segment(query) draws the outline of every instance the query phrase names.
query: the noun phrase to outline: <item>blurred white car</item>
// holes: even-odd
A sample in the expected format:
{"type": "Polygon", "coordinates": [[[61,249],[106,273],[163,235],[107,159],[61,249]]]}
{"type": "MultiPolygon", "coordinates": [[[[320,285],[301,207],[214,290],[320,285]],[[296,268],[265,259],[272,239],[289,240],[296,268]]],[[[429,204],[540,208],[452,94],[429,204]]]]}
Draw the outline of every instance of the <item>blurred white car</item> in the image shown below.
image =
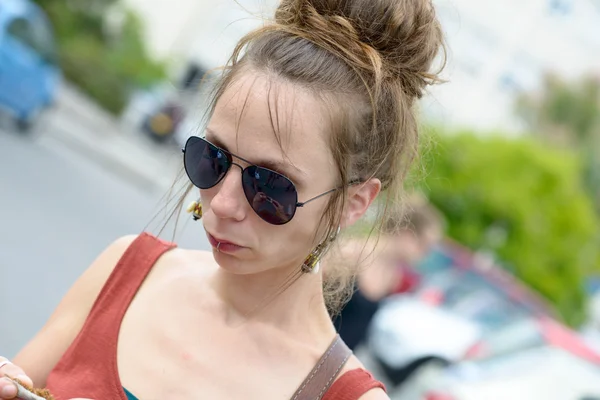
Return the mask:
{"type": "Polygon", "coordinates": [[[398,296],[391,299],[380,309],[373,319],[369,337],[369,348],[382,361],[389,367],[402,368],[417,360],[433,358],[441,360],[445,363],[453,362],[461,359],[470,347],[477,342],[482,333],[482,329],[476,323],[456,314],[418,299],[405,296],[398,296]]]}
{"type": "Polygon", "coordinates": [[[446,371],[441,380],[423,396],[423,400],[581,400],[600,399],[600,356],[587,346],[576,334],[565,327],[553,321],[545,319],[531,319],[521,321],[491,335],[474,348],[470,356],[474,357],[473,361],[464,362],[446,371]]]}
{"type": "Polygon", "coordinates": [[[368,347],[374,358],[378,360],[387,379],[394,385],[398,385],[410,378],[417,370],[430,365],[445,366],[462,360],[468,352],[486,332],[496,329],[524,316],[526,312],[514,304],[496,288],[487,283],[477,274],[468,270],[453,269],[433,275],[412,297],[401,295],[388,298],[383,304],[372,320],[368,338],[368,347]]]}

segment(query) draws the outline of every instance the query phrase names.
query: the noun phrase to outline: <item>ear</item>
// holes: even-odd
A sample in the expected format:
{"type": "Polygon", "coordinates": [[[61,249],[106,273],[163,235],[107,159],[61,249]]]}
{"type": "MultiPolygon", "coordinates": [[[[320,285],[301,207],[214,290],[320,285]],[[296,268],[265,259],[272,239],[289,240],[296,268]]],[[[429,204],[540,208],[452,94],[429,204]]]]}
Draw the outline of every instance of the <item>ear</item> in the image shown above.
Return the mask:
{"type": "Polygon", "coordinates": [[[362,217],[380,192],[381,190],[381,181],[375,177],[369,180],[352,186],[348,190],[348,197],[343,212],[341,222],[341,227],[346,228],[352,225],[362,217]]]}

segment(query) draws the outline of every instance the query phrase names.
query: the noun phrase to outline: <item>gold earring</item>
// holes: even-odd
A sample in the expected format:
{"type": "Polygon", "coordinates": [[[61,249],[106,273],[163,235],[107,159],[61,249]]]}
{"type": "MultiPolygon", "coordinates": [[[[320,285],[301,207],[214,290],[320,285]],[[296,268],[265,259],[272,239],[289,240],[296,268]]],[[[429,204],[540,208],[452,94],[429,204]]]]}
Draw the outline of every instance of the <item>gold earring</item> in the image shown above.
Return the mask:
{"type": "Polygon", "coordinates": [[[305,260],[301,268],[302,272],[305,273],[317,274],[320,269],[320,258],[323,253],[326,246],[324,241],[316,247],[309,255],[305,260]]]}
{"type": "Polygon", "coordinates": [[[325,247],[322,243],[316,247],[308,256],[302,265],[302,271],[306,274],[314,274],[318,273],[321,268],[320,258],[323,253],[323,248],[325,247]]]}
{"type": "Polygon", "coordinates": [[[202,212],[202,205],[200,201],[200,199],[196,201],[191,202],[186,211],[189,213],[192,213],[192,217],[194,221],[196,221],[202,218],[203,213],[202,212]]]}
{"type": "Polygon", "coordinates": [[[341,227],[338,227],[338,230],[331,236],[326,240],[319,244],[309,255],[305,260],[301,268],[302,272],[305,273],[317,274],[320,270],[321,266],[320,260],[322,255],[327,249],[332,242],[335,241],[341,230],[341,227]]]}

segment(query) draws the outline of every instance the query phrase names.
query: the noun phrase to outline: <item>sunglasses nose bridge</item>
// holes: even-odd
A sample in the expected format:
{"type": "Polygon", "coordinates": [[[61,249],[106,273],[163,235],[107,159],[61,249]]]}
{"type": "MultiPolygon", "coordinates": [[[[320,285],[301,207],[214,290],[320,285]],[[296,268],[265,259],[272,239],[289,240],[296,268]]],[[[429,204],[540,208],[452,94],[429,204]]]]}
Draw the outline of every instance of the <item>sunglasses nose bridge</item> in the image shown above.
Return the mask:
{"type": "MultiPolygon", "coordinates": [[[[228,171],[222,178],[211,202],[211,208],[217,217],[225,219],[229,218],[240,221],[244,218],[245,212],[244,211],[246,200],[241,183],[241,174],[233,173],[230,167],[228,171]]],[[[238,164],[230,164],[234,166],[238,164]]]]}
{"type": "Polygon", "coordinates": [[[241,165],[237,163],[232,161],[230,164],[232,165],[230,166],[237,166],[243,173],[244,169],[241,165]]]}

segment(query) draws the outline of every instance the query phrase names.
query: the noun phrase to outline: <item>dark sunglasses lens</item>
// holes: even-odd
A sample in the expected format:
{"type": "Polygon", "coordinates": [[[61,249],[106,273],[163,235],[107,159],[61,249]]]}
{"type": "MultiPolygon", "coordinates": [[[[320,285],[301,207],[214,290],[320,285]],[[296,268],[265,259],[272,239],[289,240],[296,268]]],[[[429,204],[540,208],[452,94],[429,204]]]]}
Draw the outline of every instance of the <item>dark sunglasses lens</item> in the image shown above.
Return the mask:
{"type": "Polygon", "coordinates": [[[207,189],[216,185],[225,175],[231,164],[228,156],[225,152],[199,137],[190,137],[186,143],[184,154],[184,164],[186,172],[191,182],[197,187],[201,189],[207,189]]]}
{"type": "Polygon", "coordinates": [[[254,166],[250,166],[244,170],[242,179],[244,192],[253,210],[264,220],[269,223],[276,225],[284,224],[290,221],[295,214],[297,201],[297,192],[295,187],[289,179],[282,175],[273,171],[259,167],[254,166]]]}

